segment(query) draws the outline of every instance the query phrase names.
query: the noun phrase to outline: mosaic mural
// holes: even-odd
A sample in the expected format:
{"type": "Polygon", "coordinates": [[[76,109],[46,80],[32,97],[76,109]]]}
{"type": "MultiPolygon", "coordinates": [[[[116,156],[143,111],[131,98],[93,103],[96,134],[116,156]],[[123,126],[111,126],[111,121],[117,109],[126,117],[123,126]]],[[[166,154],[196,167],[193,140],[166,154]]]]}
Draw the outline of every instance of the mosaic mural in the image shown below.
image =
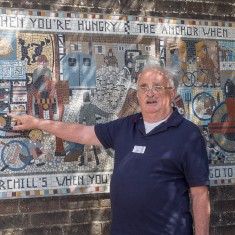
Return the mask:
{"type": "Polygon", "coordinates": [[[170,68],[175,74],[175,83],[178,89],[175,102],[181,114],[198,125],[206,141],[210,166],[211,185],[235,184],[235,23],[225,22],[198,21],[178,19],[148,18],[132,16],[115,16],[61,12],[57,13],[6,9],[1,8],[0,13],[0,150],[1,157],[0,166],[0,198],[24,197],[109,192],[109,182],[112,174],[114,151],[97,146],[88,146],[66,141],[39,130],[21,132],[12,130],[15,121],[7,117],[7,113],[28,114],[47,119],[74,122],[90,125],[105,122],[138,112],[139,108],[136,92],[137,79],[145,64],[151,63],[170,68]]]}

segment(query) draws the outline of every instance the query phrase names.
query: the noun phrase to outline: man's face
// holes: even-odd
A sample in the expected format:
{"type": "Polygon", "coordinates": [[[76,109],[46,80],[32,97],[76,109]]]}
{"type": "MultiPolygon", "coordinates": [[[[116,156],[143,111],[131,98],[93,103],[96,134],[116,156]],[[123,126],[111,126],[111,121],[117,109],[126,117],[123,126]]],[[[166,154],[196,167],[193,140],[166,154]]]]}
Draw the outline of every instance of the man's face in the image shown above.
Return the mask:
{"type": "Polygon", "coordinates": [[[175,93],[175,89],[170,87],[170,86],[163,72],[158,70],[159,69],[151,69],[144,71],[141,75],[138,82],[138,96],[139,102],[143,116],[145,117],[152,116],[156,113],[156,116],[161,116],[161,114],[163,115],[171,110],[173,99],[174,101],[175,93]]]}

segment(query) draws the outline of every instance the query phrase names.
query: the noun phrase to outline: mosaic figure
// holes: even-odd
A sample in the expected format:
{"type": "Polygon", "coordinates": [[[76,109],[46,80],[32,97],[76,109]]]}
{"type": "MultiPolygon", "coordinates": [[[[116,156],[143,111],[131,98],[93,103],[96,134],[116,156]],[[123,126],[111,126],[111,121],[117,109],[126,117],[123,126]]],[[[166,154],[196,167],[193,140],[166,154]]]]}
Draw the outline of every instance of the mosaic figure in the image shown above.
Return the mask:
{"type": "Polygon", "coordinates": [[[203,83],[205,87],[209,87],[210,84],[212,87],[216,87],[217,78],[215,72],[216,72],[216,68],[212,58],[211,57],[210,53],[209,55],[208,47],[205,42],[206,41],[202,41],[196,44],[197,57],[198,69],[198,77],[199,81],[203,83]],[[202,73],[202,71],[206,71],[206,73],[202,73]]]}
{"type": "Polygon", "coordinates": [[[104,57],[104,62],[106,65],[107,66],[119,67],[118,66],[118,64],[117,59],[113,52],[111,48],[110,48],[107,55],[105,56],[104,57]]]}
{"type": "MultiPolygon", "coordinates": [[[[108,118],[110,114],[100,109],[95,105],[91,103],[90,96],[89,92],[85,92],[83,95],[83,105],[80,110],[79,121],[80,124],[85,124],[90,126],[96,124],[97,115],[108,118]]],[[[78,144],[77,144],[75,145],[74,145],[73,149],[76,149],[81,152],[80,155],[81,155],[80,160],[80,166],[84,165],[85,157],[84,149],[85,150],[87,150],[89,152],[93,152],[95,159],[97,167],[100,163],[98,155],[101,151],[100,152],[100,147],[98,147],[94,145],[90,148],[91,147],[84,148],[78,144]]],[[[64,160],[66,162],[72,156],[68,155],[67,155],[64,160]]]]}
{"type": "Polygon", "coordinates": [[[124,55],[125,63],[125,69],[126,67],[128,71],[131,75],[133,67],[133,63],[134,57],[139,56],[137,55],[142,55],[142,52],[141,51],[136,49],[137,50],[132,49],[134,50],[126,50],[124,55]]]}
{"type": "Polygon", "coordinates": [[[233,56],[234,53],[232,49],[229,49],[227,53],[228,61],[231,61],[229,62],[234,61],[234,54],[233,56]]]}
{"type": "Polygon", "coordinates": [[[178,44],[176,43],[172,43],[174,44],[170,44],[169,48],[171,56],[171,65],[170,65],[173,70],[180,71],[181,64],[181,60],[180,58],[178,44]]]}
{"type": "Polygon", "coordinates": [[[34,54],[32,56],[32,63],[35,63],[36,62],[36,58],[40,56],[43,50],[44,46],[45,46],[50,43],[50,40],[46,38],[45,37],[45,41],[41,41],[40,43],[32,43],[31,46],[34,47],[35,47],[34,52],[34,54]]]}
{"type": "Polygon", "coordinates": [[[52,80],[52,72],[48,67],[48,62],[49,64],[47,57],[44,55],[39,55],[37,59],[37,62],[38,66],[33,72],[33,83],[35,83],[40,76],[45,76],[49,79],[52,80]]]}
{"type": "MultiPolygon", "coordinates": [[[[28,165],[34,164],[38,167],[45,165],[45,162],[43,161],[45,158],[49,161],[53,160],[52,159],[51,154],[45,149],[41,143],[42,137],[42,132],[43,131],[34,129],[34,130],[30,131],[29,134],[29,139],[25,139],[22,144],[18,144],[17,148],[15,148],[13,154],[12,152],[10,156],[3,156],[8,159],[7,160],[7,164],[0,170],[3,171],[9,168],[12,169],[18,169],[16,168],[12,168],[12,165],[14,165],[18,159],[23,163],[23,167],[27,166],[28,165]]],[[[10,147],[11,141],[9,144],[4,144],[9,147],[10,147]]]]}
{"type": "MultiPolygon", "coordinates": [[[[52,73],[46,68],[38,68],[33,77],[34,83],[29,87],[28,98],[28,113],[36,116],[41,118],[53,120],[55,114],[58,114],[58,120],[62,120],[63,115],[64,111],[64,107],[62,93],[58,92],[58,87],[56,82],[51,81],[51,77],[46,76],[52,73]]],[[[56,148],[55,155],[64,155],[64,149],[62,140],[56,136],[56,148]]],[[[38,59],[40,65],[44,66],[47,62],[46,56],[42,55],[38,57],[38,59]]]]}
{"type": "Polygon", "coordinates": [[[31,59],[29,55],[28,49],[30,48],[30,44],[26,45],[25,46],[26,42],[24,39],[20,38],[19,38],[18,42],[21,46],[21,60],[23,60],[27,59],[27,65],[31,65],[31,59]]]}
{"type": "Polygon", "coordinates": [[[224,47],[226,46],[222,45],[222,47],[219,47],[219,51],[221,52],[221,61],[224,61],[222,62],[227,61],[227,54],[229,50],[224,47]]]}
{"type": "Polygon", "coordinates": [[[173,42],[169,43],[169,49],[171,56],[171,62],[170,67],[173,72],[179,75],[177,77],[178,79],[174,82],[177,82],[179,84],[181,83],[180,79],[182,78],[182,81],[185,86],[192,86],[193,84],[192,77],[190,76],[190,72],[187,71],[188,67],[187,62],[187,55],[186,44],[184,41],[180,40],[177,42],[173,42]]]}
{"type": "MultiPolygon", "coordinates": [[[[35,129],[35,130],[30,131],[29,135],[29,139],[26,139],[24,142],[27,146],[30,152],[30,164],[36,163],[36,166],[41,166],[46,165],[44,164],[46,163],[41,161],[46,158],[49,161],[53,160],[52,159],[52,157],[50,153],[45,149],[41,143],[42,137],[42,131],[38,130],[35,129]]],[[[15,162],[17,157],[19,157],[22,162],[26,162],[27,158],[27,153],[25,150],[25,149],[19,147],[16,151],[13,158],[9,160],[10,163],[14,163],[15,162]]]]}

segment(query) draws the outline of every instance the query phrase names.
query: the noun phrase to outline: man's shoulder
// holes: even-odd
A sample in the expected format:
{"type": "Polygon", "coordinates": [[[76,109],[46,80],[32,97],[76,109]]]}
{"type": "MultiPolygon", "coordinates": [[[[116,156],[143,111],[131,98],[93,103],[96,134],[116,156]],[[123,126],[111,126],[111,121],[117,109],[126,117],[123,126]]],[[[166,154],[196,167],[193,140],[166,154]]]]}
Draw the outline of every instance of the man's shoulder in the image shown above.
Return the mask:
{"type": "Polygon", "coordinates": [[[199,129],[198,125],[197,125],[193,122],[192,121],[187,119],[188,118],[183,118],[183,125],[187,126],[189,128],[195,129],[199,129]]]}
{"type": "Polygon", "coordinates": [[[199,138],[197,137],[201,138],[202,134],[202,133],[198,125],[197,125],[191,121],[185,118],[183,118],[183,121],[181,123],[180,128],[179,130],[182,136],[187,136],[191,138],[188,138],[188,140],[192,138],[199,138]]]}
{"type": "Polygon", "coordinates": [[[116,120],[122,120],[127,121],[128,120],[132,120],[136,118],[142,118],[142,114],[140,113],[134,113],[136,114],[132,114],[118,119],[116,120]]]}

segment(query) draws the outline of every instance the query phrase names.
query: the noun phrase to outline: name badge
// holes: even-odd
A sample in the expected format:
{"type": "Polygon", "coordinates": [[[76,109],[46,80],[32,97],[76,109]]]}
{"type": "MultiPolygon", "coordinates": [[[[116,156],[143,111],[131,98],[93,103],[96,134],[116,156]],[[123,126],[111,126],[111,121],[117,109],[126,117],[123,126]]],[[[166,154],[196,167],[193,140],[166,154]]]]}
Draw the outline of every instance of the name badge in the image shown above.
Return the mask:
{"type": "Polygon", "coordinates": [[[134,153],[139,153],[143,154],[145,152],[146,146],[134,146],[133,150],[131,151],[134,153]]]}

